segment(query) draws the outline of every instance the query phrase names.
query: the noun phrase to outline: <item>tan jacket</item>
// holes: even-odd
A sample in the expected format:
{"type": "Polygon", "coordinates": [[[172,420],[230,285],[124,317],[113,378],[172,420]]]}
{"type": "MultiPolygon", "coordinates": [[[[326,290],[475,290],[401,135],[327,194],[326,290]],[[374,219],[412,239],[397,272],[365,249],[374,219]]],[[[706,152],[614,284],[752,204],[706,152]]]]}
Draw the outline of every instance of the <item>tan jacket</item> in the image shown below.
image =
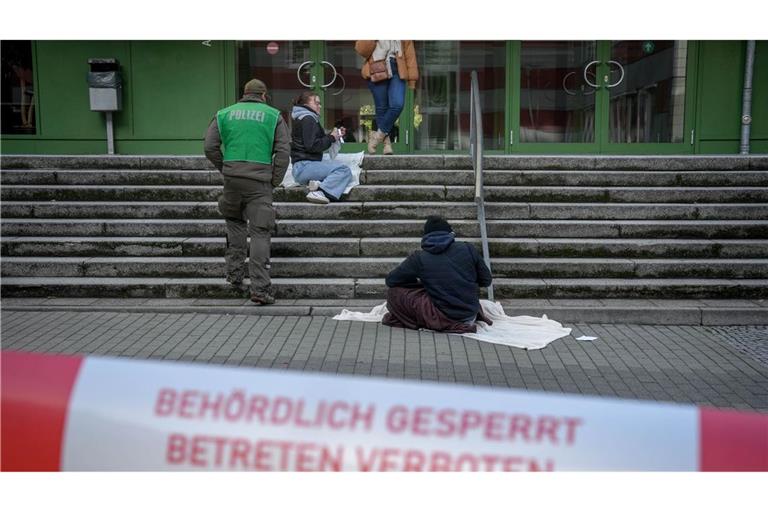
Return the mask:
{"type": "MultiPolygon", "coordinates": [[[[396,58],[398,68],[397,68],[400,78],[407,82],[410,88],[414,89],[419,76],[418,68],[414,44],[412,40],[402,40],[401,42],[403,55],[396,58]]],[[[361,72],[363,78],[367,80],[370,78],[370,63],[376,44],[376,40],[358,40],[355,44],[355,51],[360,55],[366,59],[361,72]]]]}

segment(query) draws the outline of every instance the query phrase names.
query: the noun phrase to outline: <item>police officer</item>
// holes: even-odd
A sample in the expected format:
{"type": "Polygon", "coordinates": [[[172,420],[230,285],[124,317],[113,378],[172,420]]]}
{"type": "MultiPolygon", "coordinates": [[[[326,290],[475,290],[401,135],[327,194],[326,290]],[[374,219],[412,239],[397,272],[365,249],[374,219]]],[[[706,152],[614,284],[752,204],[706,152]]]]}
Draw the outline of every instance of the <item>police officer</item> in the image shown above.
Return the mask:
{"type": "Polygon", "coordinates": [[[267,88],[262,80],[254,79],[245,84],[243,97],[235,104],[218,111],[207,130],[204,148],[206,157],[224,176],[224,189],[218,203],[219,211],[226,219],[227,245],[225,255],[227,281],[238,290],[245,291],[243,283],[247,245],[246,236],[250,235],[249,270],[251,299],[256,305],[274,304],[269,273],[270,263],[270,235],[275,223],[275,215],[272,203],[272,189],[281,183],[289,163],[290,135],[280,111],[266,104],[267,88]]]}

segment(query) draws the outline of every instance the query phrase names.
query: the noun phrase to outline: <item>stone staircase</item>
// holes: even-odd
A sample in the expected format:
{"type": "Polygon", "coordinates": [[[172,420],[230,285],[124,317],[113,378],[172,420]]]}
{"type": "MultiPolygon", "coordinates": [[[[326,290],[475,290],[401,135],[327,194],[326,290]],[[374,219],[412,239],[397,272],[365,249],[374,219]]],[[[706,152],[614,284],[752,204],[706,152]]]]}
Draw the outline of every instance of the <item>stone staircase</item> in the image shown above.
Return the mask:
{"type": "MultiPolygon", "coordinates": [[[[484,160],[489,241],[497,298],[553,298],[759,299],[768,297],[768,157],[529,157],[491,156],[484,160]]],[[[95,297],[240,298],[223,280],[224,223],[215,208],[222,178],[202,157],[90,156],[6,156],[2,158],[2,297],[95,297]]],[[[343,202],[322,206],[306,203],[304,189],[276,190],[274,197],[278,220],[272,243],[272,281],[279,299],[336,299],[383,298],[385,274],[418,246],[425,216],[439,213],[450,220],[459,238],[480,244],[469,157],[461,156],[365,157],[360,183],[343,202]]]]}

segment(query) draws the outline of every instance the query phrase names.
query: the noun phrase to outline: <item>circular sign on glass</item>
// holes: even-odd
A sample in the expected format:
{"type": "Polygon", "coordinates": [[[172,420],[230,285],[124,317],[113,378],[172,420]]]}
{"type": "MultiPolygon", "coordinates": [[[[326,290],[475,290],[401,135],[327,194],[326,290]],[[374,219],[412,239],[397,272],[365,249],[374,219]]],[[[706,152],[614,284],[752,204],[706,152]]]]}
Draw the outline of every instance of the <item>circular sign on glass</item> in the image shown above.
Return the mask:
{"type": "Polygon", "coordinates": [[[274,55],[278,53],[279,49],[279,45],[276,42],[272,41],[274,42],[269,42],[266,47],[266,51],[271,55],[274,55]]]}

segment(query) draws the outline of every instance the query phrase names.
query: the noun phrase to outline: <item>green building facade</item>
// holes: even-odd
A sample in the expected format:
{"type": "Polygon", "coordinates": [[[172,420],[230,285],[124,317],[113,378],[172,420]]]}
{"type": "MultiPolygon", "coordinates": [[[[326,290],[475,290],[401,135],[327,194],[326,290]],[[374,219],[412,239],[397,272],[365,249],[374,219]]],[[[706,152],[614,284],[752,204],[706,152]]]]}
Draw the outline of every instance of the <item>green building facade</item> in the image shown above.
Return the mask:
{"type": "MultiPolygon", "coordinates": [[[[393,137],[398,154],[466,153],[469,139],[469,74],[478,70],[482,101],[485,150],[491,154],[734,154],[739,152],[746,45],[744,41],[471,41],[415,41],[421,77],[415,90],[408,90],[406,104],[393,137]]],[[[122,109],[114,114],[116,154],[201,155],[204,130],[217,110],[236,101],[243,84],[253,77],[263,79],[270,89],[270,103],[286,114],[293,98],[306,88],[316,90],[322,101],[325,128],[344,125],[349,134],[344,151],[360,151],[375,122],[371,95],[359,72],[362,59],[354,53],[354,41],[2,41],[2,154],[104,154],[107,150],[104,113],[91,111],[86,77],[90,58],[116,58],[122,74],[122,109]]],[[[750,152],[768,154],[768,41],[757,41],[755,52],[750,152]]]]}

